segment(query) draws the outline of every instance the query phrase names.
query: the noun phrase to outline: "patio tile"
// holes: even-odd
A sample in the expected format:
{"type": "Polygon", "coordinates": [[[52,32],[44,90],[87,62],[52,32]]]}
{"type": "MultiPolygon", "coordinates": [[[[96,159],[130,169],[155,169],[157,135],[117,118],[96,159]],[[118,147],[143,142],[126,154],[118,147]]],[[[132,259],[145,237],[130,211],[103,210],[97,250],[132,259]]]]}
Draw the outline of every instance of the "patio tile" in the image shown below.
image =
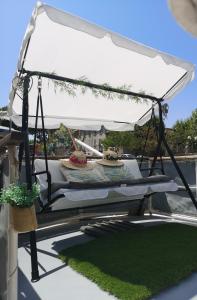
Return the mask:
{"type": "Polygon", "coordinates": [[[52,300],[56,299],[83,300],[115,300],[115,298],[102,290],[96,285],[64,264],[62,261],[57,258],[57,255],[60,250],[73,245],[86,242],[93,239],[79,232],[72,233],[63,235],[40,241],[37,243],[38,251],[39,270],[41,276],[41,280],[31,284],[31,265],[29,251],[29,247],[21,247],[18,252],[19,270],[19,277],[18,300],[22,300],[26,299],[31,300],[52,300]]]}
{"type": "MultiPolygon", "coordinates": [[[[115,300],[116,298],[101,290],[98,286],[63,263],[57,256],[59,252],[67,247],[69,247],[86,242],[93,239],[79,231],[75,232],[62,234],[49,238],[43,239],[37,242],[39,267],[41,278],[41,280],[35,283],[31,283],[31,264],[29,250],[29,246],[25,247],[25,246],[20,247],[18,251],[19,273],[18,300],[53,300],[55,299],[62,300],[66,299],[71,300],[115,300]]],[[[197,300],[197,274],[193,274],[193,275],[171,288],[150,299],[152,300],[197,300]]],[[[192,225],[188,220],[177,220],[168,218],[159,217],[145,220],[132,221],[135,223],[141,223],[145,226],[155,226],[165,222],[181,222],[192,225]]]]}
{"type": "Polygon", "coordinates": [[[183,281],[182,281],[177,285],[169,289],[168,289],[157,296],[154,297],[150,300],[197,300],[197,284],[196,286],[197,278],[197,274],[195,273],[183,281]]]}

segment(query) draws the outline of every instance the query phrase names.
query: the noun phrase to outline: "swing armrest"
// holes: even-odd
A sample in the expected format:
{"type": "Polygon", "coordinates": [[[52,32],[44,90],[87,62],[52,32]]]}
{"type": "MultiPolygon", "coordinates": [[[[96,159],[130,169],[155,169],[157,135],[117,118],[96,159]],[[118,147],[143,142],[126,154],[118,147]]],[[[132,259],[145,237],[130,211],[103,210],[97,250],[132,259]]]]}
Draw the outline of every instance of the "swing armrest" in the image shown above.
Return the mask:
{"type": "Polygon", "coordinates": [[[41,172],[36,172],[32,173],[32,176],[42,175],[43,174],[47,174],[47,178],[48,186],[47,191],[48,201],[50,201],[51,197],[51,173],[48,171],[39,171],[41,172]]]}

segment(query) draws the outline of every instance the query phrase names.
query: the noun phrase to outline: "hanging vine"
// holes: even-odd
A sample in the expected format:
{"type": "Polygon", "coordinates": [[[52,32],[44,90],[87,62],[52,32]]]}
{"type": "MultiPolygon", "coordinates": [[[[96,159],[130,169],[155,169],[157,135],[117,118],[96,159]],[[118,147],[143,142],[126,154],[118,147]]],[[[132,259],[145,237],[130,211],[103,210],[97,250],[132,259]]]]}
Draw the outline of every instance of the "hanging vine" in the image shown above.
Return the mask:
{"type": "MultiPolygon", "coordinates": [[[[134,101],[137,103],[147,103],[147,99],[142,98],[139,96],[130,95],[120,93],[123,91],[129,92],[133,91],[131,89],[132,85],[129,85],[125,84],[121,86],[116,87],[117,92],[114,92],[106,89],[109,88],[110,89],[115,87],[110,86],[108,83],[104,83],[100,86],[101,88],[97,88],[88,86],[84,86],[84,82],[87,83],[91,83],[88,79],[87,77],[83,76],[77,79],[77,84],[75,83],[71,83],[66,81],[62,81],[54,79],[48,79],[48,87],[52,81],[54,85],[54,88],[55,94],[59,88],[61,92],[66,92],[69,96],[76,97],[77,95],[77,91],[79,91],[84,95],[89,90],[92,92],[93,96],[97,98],[101,96],[102,97],[111,100],[117,100],[115,99],[123,100],[127,100],[134,101]],[[103,88],[102,87],[107,88],[105,89],[101,89],[103,88]]],[[[16,89],[19,94],[19,97],[22,97],[23,91],[23,83],[24,79],[22,78],[17,77],[17,79],[15,83],[16,89]]],[[[141,90],[139,93],[145,95],[145,92],[141,90]]],[[[55,75],[57,74],[53,73],[51,74],[55,75]]]]}
{"type": "MultiPolygon", "coordinates": [[[[79,88],[82,94],[85,94],[88,90],[89,89],[96,98],[100,96],[108,99],[111,100],[119,99],[120,100],[132,100],[136,102],[136,103],[143,102],[147,102],[147,99],[143,99],[139,96],[135,96],[126,94],[118,93],[118,91],[126,91],[131,92],[131,85],[127,85],[125,84],[121,86],[115,88],[117,91],[117,92],[113,92],[106,89],[107,90],[105,90],[101,88],[97,88],[83,85],[84,82],[88,83],[92,83],[84,76],[81,77],[77,79],[78,83],[79,84],[70,83],[65,81],[61,81],[54,79],[48,79],[49,81],[52,80],[54,84],[54,87],[55,93],[59,87],[62,92],[65,92],[74,97],[76,96],[76,92],[79,88]]],[[[99,86],[107,88],[114,88],[114,87],[111,86],[107,83],[105,83],[99,86]]],[[[140,90],[140,94],[145,94],[145,92],[140,90]]]]}

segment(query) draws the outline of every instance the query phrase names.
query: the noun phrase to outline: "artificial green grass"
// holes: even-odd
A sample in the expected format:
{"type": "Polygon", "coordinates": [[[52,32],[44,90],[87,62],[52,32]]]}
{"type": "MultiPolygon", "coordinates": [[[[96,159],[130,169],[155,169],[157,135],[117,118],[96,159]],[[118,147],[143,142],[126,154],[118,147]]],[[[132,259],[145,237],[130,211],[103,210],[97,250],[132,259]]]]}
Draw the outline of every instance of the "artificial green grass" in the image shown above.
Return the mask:
{"type": "Polygon", "coordinates": [[[185,225],[177,224],[166,224],[143,229],[123,232],[106,237],[96,239],[85,244],[79,245],[65,250],[60,253],[61,259],[66,262],[74,269],[82,274],[94,282],[104,290],[123,300],[138,300],[147,299],[158,293],[162,290],[175,284],[195,271],[197,271],[197,261],[196,257],[197,245],[197,228],[185,225]]]}

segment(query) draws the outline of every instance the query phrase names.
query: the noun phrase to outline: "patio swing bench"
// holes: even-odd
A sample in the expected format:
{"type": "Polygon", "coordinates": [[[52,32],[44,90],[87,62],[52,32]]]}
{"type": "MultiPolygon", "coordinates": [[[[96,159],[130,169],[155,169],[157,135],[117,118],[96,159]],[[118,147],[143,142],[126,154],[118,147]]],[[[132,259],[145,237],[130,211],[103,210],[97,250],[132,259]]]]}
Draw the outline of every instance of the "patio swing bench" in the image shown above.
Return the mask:
{"type": "MultiPolygon", "coordinates": [[[[70,210],[86,210],[90,207],[97,208],[106,205],[132,204],[136,198],[139,204],[139,209],[143,208],[144,199],[157,192],[165,192],[179,189],[175,182],[164,176],[152,177],[155,164],[163,146],[169,156],[189,195],[197,210],[197,202],[166,140],[165,129],[163,118],[166,112],[164,102],[172,98],[194,78],[194,66],[190,63],[143,45],[76,17],[39,2],[36,6],[26,32],[21,48],[16,75],[13,79],[9,100],[9,118],[16,126],[20,127],[24,137],[19,149],[19,162],[21,167],[23,156],[25,160],[26,181],[28,189],[32,189],[32,169],[41,187],[40,204],[42,211],[52,211],[66,209],[71,214],[70,210]],[[60,170],[60,162],[47,160],[46,130],[57,129],[62,124],[68,128],[78,130],[98,131],[103,127],[108,131],[133,131],[136,126],[142,126],[153,118],[154,111],[158,117],[155,126],[158,141],[148,178],[143,178],[136,160],[124,161],[124,168],[127,167],[133,175],[129,178],[121,177],[116,180],[97,180],[97,182],[76,182],[65,178],[60,170]],[[29,128],[34,129],[34,153],[38,129],[42,131],[45,160],[34,160],[34,154],[31,165],[30,159],[29,138],[29,128]]],[[[32,272],[32,282],[40,279],[39,275],[36,242],[36,233],[32,230],[30,237],[32,272]]]]}
{"type": "MultiPolygon", "coordinates": [[[[77,215],[81,211],[85,212],[95,208],[95,213],[99,212],[100,207],[104,213],[107,209],[125,208],[129,208],[133,206],[132,200],[138,202],[138,209],[140,206],[141,201],[155,193],[162,192],[176,191],[179,187],[172,179],[165,175],[155,175],[148,177],[143,177],[141,173],[136,159],[128,160],[123,160],[125,166],[121,167],[123,175],[116,178],[110,178],[102,175],[102,168],[94,161],[89,162],[94,164],[94,170],[100,173],[97,179],[91,180],[91,174],[88,181],[83,179],[84,171],[78,170],[77,171],[77,176],[79,177],[81,171],[81,177],[75,179],[72,175],[71,180],[66,180],[63,173],[67,172],[72,174],[73,170],[69,170],[61,166],[61,162],[57,160],[48,160],[48,172],[43,171],[45,167],[45,159],[36,159],[34,163],[36,177],[41,189],[40,198],[40,212],[49,212],[62,210],[75,211],[77,215]],[[124,176],[124,171],[127,172],[127,177],[124,176]]],[[[109,171],[115,172],[113,167],[107,167],[108,172],[109,171]]],[[[85,171],[90,173],[92,171],[85,171]]],[[[121,168],[115,168],[118,170],[121,168]]]]}

